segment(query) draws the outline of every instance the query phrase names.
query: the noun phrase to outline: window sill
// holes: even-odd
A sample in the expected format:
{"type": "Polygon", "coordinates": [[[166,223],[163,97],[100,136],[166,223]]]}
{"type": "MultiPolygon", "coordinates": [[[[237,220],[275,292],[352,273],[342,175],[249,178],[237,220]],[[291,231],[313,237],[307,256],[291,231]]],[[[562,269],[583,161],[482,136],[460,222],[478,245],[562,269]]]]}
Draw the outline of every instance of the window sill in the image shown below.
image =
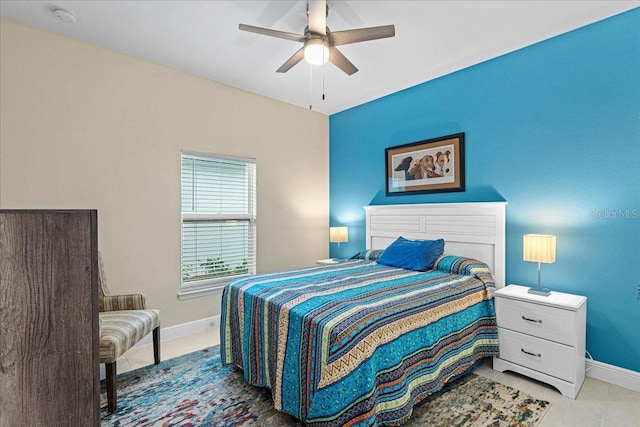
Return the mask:
{"type": "Polygon", "coordinates": [[[181,284],[181,288],[177,296],[179,300],[183,300],[196,298],[211,295],[221,294],[225,286],[230,282],[241,278],[251,276],[248,274],[246,275],[235,275],[212,279],[207,279],[199,281],[188,282],[187,284],[181,284]]]}

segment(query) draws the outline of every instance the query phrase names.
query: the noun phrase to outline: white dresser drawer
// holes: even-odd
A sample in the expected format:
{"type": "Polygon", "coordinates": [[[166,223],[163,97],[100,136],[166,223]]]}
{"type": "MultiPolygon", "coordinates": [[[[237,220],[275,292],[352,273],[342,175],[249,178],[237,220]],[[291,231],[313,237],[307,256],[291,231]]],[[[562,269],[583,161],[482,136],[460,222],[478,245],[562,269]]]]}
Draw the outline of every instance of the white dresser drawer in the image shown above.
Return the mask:
{"type": "Polygon", "coordinates": [[[500,358],[537,371],[544,372],[549,375],[566,381],[575,382],[575,349],[572,347],[556,343],[511,331],[503,328],[499,328],[499,334],[500,358]]]}
{"type": "Polygon", "coordinates": [[[497,322],[499,327],[505,328],[564,344],[575,346],[576,334],[576,315],[575,311],[568,310],[547,306],[506,298],[499,297],[495,299],[497,322]]]}

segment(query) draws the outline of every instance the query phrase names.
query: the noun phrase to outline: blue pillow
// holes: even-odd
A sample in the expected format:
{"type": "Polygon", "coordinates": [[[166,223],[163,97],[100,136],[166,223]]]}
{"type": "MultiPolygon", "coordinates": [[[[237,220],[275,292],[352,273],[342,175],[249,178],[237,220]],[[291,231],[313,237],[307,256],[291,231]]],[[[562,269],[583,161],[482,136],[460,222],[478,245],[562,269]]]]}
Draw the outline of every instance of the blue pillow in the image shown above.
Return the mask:
{"type": "Polygon", "coordinates": [[[379,264],[419,271],[423,271],[431,269],[437,258],[443,253],[444,247],[444,239],[432,240],[408,240],[402,237],[400,237],[386,248],[377,261],[379,264]]]}

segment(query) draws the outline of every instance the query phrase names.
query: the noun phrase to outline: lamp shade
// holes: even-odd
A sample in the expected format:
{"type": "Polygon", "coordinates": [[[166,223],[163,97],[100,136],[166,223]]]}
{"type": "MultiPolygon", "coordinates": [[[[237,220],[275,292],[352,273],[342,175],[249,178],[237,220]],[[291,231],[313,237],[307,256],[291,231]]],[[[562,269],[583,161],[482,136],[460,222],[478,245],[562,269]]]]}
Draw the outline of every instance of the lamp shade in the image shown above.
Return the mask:
{"type": "Polygon", "coordinates": [[[527,234],[523,236],[523,260],[526,261],[544,263],[554,263],[556,260],[556,235],[527,234]]]}
{"type": "Polygon", "coordinates": [[[330,227],[330,242],[335,243],[339,243],[348,242],[348,227],[330,227]]]}

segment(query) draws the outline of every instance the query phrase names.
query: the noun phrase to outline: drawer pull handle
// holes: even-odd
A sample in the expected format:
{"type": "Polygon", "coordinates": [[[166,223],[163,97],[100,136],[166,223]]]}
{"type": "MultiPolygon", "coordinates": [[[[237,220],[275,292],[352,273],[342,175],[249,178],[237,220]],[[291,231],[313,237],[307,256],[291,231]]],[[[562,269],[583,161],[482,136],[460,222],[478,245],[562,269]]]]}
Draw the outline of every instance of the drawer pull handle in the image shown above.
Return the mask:
{"type": "Polygon", "coordinates": [[[533,353],[525,350],[521,348],[521,351],[526,354],[532,356],[540,358],[543,356],[539,353],[533,353]]]}
{"type": "Polygon", "coordinates": [[[529,322],[539,323],[542,324],[542,320],[540,319],[534,319],[528,318],[524,316],[522,316],[522,319],[529,322]]]}

